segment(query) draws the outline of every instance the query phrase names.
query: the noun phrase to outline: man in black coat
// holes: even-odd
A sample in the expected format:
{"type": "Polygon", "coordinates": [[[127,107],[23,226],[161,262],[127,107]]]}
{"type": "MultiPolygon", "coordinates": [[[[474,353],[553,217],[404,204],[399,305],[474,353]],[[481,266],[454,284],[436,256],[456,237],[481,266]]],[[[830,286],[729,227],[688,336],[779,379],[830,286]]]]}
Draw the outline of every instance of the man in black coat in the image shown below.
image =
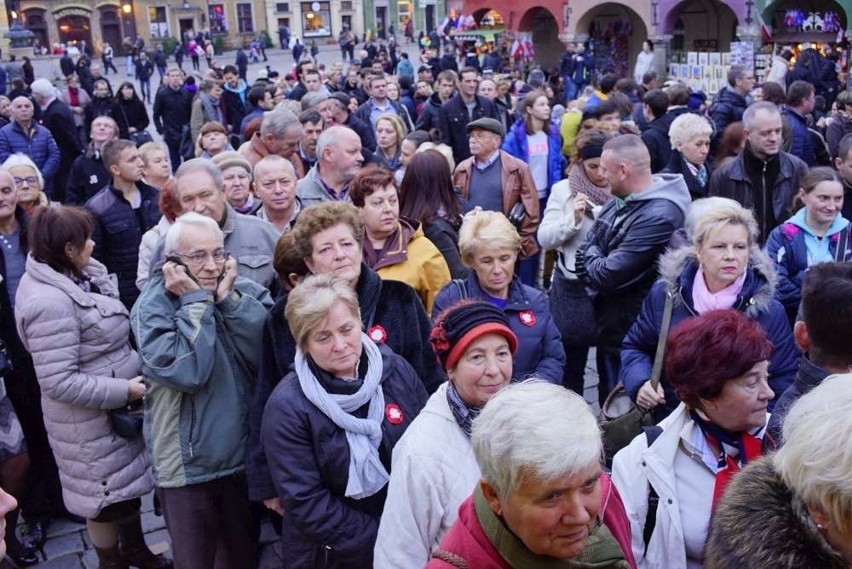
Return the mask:
{"type": "Polygon", "coordinates": [[[68,173],[72,164],[82,152],[81,143],[78,136],[72,110],[69,105],[56,97],[56,90],[48,79],[38,79],[31,86],[33,97],[36,103],[42,110],[42,123],[51,133],[58,147],[60,154],[60,161],[59,166],[53,177],[53,190],[52,197],[55,201],[64,202],[68,173]]]}
{"type": "Polygon", "coordinates": [[[157,132],[162,135],[169,150],[171,164],[173,172],[177,169],[181,162],[181,141],[184,131],[189,129],[192,104],[192,95],[182,87],[181,71],[174,66],[167,72],[165,84],[158,91],[155,97],[153,109],[153,119],[157,132]]]}
{"type": "Polygon", "coordinates": [[[667,112],[669,101],[667,94],[662,89],[656,89],[646,93],[643,99],[643,109],[645,118],[648,123],[648,127],[640,136],[647,147],[651,158],[651,169],[654,174],[664,169],[670,160],[672,148],[669,136],[669,129],[675,117],[667,112]]]}
{"type": "Polygon", "coordinates": [[[802,353],[798,371],[793,384],[777,397],[768,426],[768,432],[780,446],[782,442],[782,426],[791,406],[801,397],[820,384],[830,375],[848,373],[852,363],[852,263],[818,263],[809,268],[805,274],[802,285],[802,300],[799,314],[801,319],[796,322],[794,328],[794,337],[802,353]]]}
{"type": "Polygon", "coordinates": [[[600,377],[599,393],[601,404],[609,391],[615,387],[619,377],[621,345],[624,337],[638,315],[645,297],[658,277],[657,263],[660,256],[666,249],[674,231],[682,227],[691,199],[682,176],[675,174],[651,174],[648,150],[638,135],[624,134],[605,143],[600,163],[611,175],[609,181],[614,199],[605,205],[576,254],[576,271],[592,296],[598,333],[597,364],[600,377]]]}
{"type": "Polygon", "coordinates": [[[120,298],[129,311],[140,292],[136,284],[139,248],[143,234],[159,222],[161,216],[158,203],[158,191],[141,181],[143,173],[143,163],[135,144],[131,141],[119,139],[108,142],[102,150],[102,158],[112,177],[112,182],[86,202],[85,207],[92,214],[94,225],[92,237],[95,243],[92,256],[104,264],[109,272],[117,275],[120,298]]]}
{"type": "Polygon", "coordinates": [[[62,75],[66,77],[74,73],[75,73],[75,65],[73,60],[69,54],[67,49],[65,49],[61,57],[59,62],[62,75]]]}
{"type": "Polygon", "coordinates": [[[443,143],[449,145],[453,151],[453,155],[456,165],[471,156],[466,128],[468,123],[483,117],[498,119],[498,113],[493,102],[476,94],[478,83],[478,74],[476,70],[470,67],[464,67],[459,74],[457,94],[442,106],[438,118],[438,126],[440,130],[443,143]]]}
{"type": "Polygon", "coordinates": [[[731,65],[727,77],[728,85],[722,88],[714,99],[709,115],[714,124],[716,132],[714,142],[718,143],[728,125],[742,120],[743,114],[748,105],[747,98],[755,85],[755,74],[742,65],[731,65]]]}

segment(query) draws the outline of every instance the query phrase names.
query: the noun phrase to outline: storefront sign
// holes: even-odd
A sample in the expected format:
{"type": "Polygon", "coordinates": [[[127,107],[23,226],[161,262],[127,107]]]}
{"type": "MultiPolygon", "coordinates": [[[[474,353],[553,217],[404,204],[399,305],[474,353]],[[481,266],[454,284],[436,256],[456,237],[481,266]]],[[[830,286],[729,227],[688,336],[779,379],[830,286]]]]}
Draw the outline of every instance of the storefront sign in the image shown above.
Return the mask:
{"type": "Polygon", "coordinates": [[[83,8],[65,8],[54,12],[54,18],[59,19],[64,17],[75,16],[81,16],[87,18],[91,18],[91,11],[83,8]]]}

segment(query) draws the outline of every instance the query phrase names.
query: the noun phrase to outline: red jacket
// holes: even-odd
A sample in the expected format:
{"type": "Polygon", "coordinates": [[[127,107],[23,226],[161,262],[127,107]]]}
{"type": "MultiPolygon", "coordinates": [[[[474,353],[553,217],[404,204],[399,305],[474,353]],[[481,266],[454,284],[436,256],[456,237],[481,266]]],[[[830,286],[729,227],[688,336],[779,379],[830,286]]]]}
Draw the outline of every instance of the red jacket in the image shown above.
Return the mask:
{"type": "MultiPolygon", "coordinates": [[[[481,526],[474,508],[473,497],[469,497],[459,508],[459,517],[441,542],[440,549],[444,555],[448,554],[457,563],[435,557],[427,564],[427,569],[450,569],[464,566],[479,569],[512,569],[489,540],[481,526]]],[[[636,565],[632,552],[630,526],[624,506],[615,486],[611,482],[609,475],[604,474],[601,479],[602,488],[601,497],[600,514],[604,522],[620,546],[628,563],[635,569],[636,565]]]]}

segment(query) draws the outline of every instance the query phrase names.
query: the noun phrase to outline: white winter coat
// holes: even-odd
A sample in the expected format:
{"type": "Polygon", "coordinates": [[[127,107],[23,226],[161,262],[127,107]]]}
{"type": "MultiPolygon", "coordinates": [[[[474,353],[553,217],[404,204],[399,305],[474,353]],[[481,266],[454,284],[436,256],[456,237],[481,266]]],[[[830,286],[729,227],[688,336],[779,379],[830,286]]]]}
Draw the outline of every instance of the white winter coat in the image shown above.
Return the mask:
{"type": "Polygon", "coordinates": [[[480,470],[475,460],[469,439],[455,421],[446,396],[447,383],[443,383],[430,398],[425,407],[409,427],[393,450],[391,474],[386,501],[378,532],[374,555],[374,569],[423,568],[428,563],[432,552],[456,520],[460,504],[470,496],[480,478],[480,470]]]}
{"type": "MultiPolygon", "coordinates": [[[[636,437],[629,446],[617,453],[613,462],[612,478],[622,498],[631,525],[632,549],[639,569],[683,569],[687,567],[687,560],[681,515],[682,502],[691,498],[687,496],[679,496],[673,467],[676,453],[683,452],[681,445],[681,435],[688,436],[694,423],[690,417],[686,406],[682,403],[673,413],[659,424],[663,431],[651,447],[647,447],[647,439],[644,433],[636,437]],[[648,506],[649,480],[660,497],[656,517],[656,525],[646,551],[643,536],[648,506]]],[[[710,513],[694,511],[693,516],[706,516],[709,523],[710,513]]],[[[708,492],[713,493],[712,481],[708,492]]]]}

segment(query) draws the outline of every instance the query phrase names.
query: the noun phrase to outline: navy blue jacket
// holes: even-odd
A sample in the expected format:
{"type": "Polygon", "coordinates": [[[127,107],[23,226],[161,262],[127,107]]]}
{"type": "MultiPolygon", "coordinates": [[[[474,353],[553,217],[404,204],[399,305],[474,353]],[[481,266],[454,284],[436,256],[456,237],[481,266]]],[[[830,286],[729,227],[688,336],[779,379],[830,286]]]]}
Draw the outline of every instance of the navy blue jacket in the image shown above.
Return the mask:
{"type": "MultiPolygon", "coordinates": [[[[674,295],[670,332],[683,320],[697,315],[693,302],[693,282],[699,267],[695,251],[691,247],[670,251],[660,260],[661,279],[656,282],[644,302],[640,313],[624,340],[621,355],[622,366],[619,378],[634,402],[641,386],[650,379],[667,292],[674,295]]],[[[775,393],[775,400],[769,403],[770,411],[777,399],[792,382],[797,369],[796,359],[798,354],[784,308],[774,297],[776,276],[770,260],[763,252],[756,249],[752,252],[743,289],[733,307],[760,324],[775,347],[769,366],[769,384],[775,393]]],[[[666,392],[665,416],[679,403],[664,376],[661,382],[666,392]]]]}
{"type": "Polygon", "coordinates": [[[137,276],[139,248],[143,234],[156,225],[161,217],[158,204],[158,190],[140,181],[136,183],[141,199],[141,206],[136,210],[126,201],[121,192],[109,185],[101,190],[85,203],[85,208],[93,214],[94,228],[92,238],[95,242],[93,256],[104,264],[110,273],[115,273],[118,279],[119,295],[122,302],[130,309],[140,292],[135,283],[137,276]]]}
{"type": "MultiPolygon", "coordinates": [[[[360,276],[356,288],[358,295],[362,321],[366,330],[380,324],[387,332],[387,346],[406,360],[414,369],[428,392],[432,393],[446,379],[428,340],[431,329],[430,321],[416,292],[408,285],[395,281],[383,281],[377,273],[362,263],[360,276]]],[[[284,315],[288,296],[280,296],[270,310],[264,325],[262,340],[262,355],[258,371],[258,380],[249,412],[249,452],[246,460],[250,499],[259,501],[272,497],[275,493],[269,473],[265,454],[260,443],[260,426],[264,407],[275,387],[290,370],[295,357],[296,345],[284,315]]]]}
{"type": "MultiPolygon", "coordinates": [[[[548,123],[550,129],[547,134],[548,142],[548,189],[555,183],[563,179],[563,172],[566,164],[562,151],[562,145],[561,136],[557,127],[548,123]]],[[[511,127],[502,145],[502,149],[525,163],[529,163],[528,137],[523,119],[519,119],[511,127]]]]}
{"type": "Polygon", "coordinates": [[[717,140],[723,135],[725,128],[732,123],[741,121],[744,112],[747,106],[747,101],[743,96],[735,92],[732,87],[726,86],[720,90],[712,105],[710,112],[710,117],[715,126],[717,140]]]}
{"type": "Polygon", "coordinates": [[[782,113],[787,119],[791,129],[791,146],[788,152],[802,159],[809,167],[813,167],[816,163],[815,151],[806,118],[794,110],[788,107],[782,113]]]}
{"type": "Polygon", "coordinates": [[[31,134],[26,134],[18,122],[13,121],[0,129],[0,163],[5,162],[10,155],[18,152],[26,154],[38,167],[45,179],[52,177],[56,172],[60,162],[60,152],[55,140],[47,128],[33,122],[31,134]]]}
{"type": "MultiPolygon", "coordinates": [[[[518,338],[518,348],[514,356],[513,379],[521,380],[530,377],[540,378],[561,385],[565,361],[565,355],[560,334],[552,317],[546,296],[535,288],[522,284],[518,277],[513,277],[509,290],[507,305],[503,310],[509,322],[510,327],[518,338]]],[[[450,281],[436,296],[432,310],[432,319],[463,298],[473,298],[488,302],[488,297],[480,286],[475,272],[471,271],[465,281],[450,281]]]]}
{"type": "Polygon", "coordinates": [[[190,124],[193,95],[183,88],[175,90],[168,86],[164,85],[157,91],[154,101],[153,112],[153,121],[157,132],[163,135],[164,140],[168,143],[176,144],[180,142],[183,127],[190,124]]]}
{"type": "MultiPolygon", "coordinates": [[[[387,493],[387,486],[374,495],[358,500],[346,497],[350,455],[345,431],[337,426],[305,397],[295,371],[287,375],[274,390],[265,408],[261,435],[276,492],[285,511],[282,523],[281,539],[286,551],[280,567],[297,569],[316,567],[342,569],[347,568],[358,569],[372,567],[373,553],[379,523],[387,493]]],[[[383,464],[390,473],[392,449],[425,405],[428,396],[413,368],[385,346],[380,346],[383,364],[381,385],[386,407],[396,404],[403,415],[399,424],[390,423],[386,414],[382,426],[382,438],[378,451],[383,464]]],[[[329,393],[353,394],[362,385],[362,380],[350,383],[331,379],[312,364],[315,376],[329,393]]],[[[364,418],[368,409],[366,405],[352,414],[364,418]]],[[[366,371],[366,357],[362,357],[359,377],[366,371]]]]}

